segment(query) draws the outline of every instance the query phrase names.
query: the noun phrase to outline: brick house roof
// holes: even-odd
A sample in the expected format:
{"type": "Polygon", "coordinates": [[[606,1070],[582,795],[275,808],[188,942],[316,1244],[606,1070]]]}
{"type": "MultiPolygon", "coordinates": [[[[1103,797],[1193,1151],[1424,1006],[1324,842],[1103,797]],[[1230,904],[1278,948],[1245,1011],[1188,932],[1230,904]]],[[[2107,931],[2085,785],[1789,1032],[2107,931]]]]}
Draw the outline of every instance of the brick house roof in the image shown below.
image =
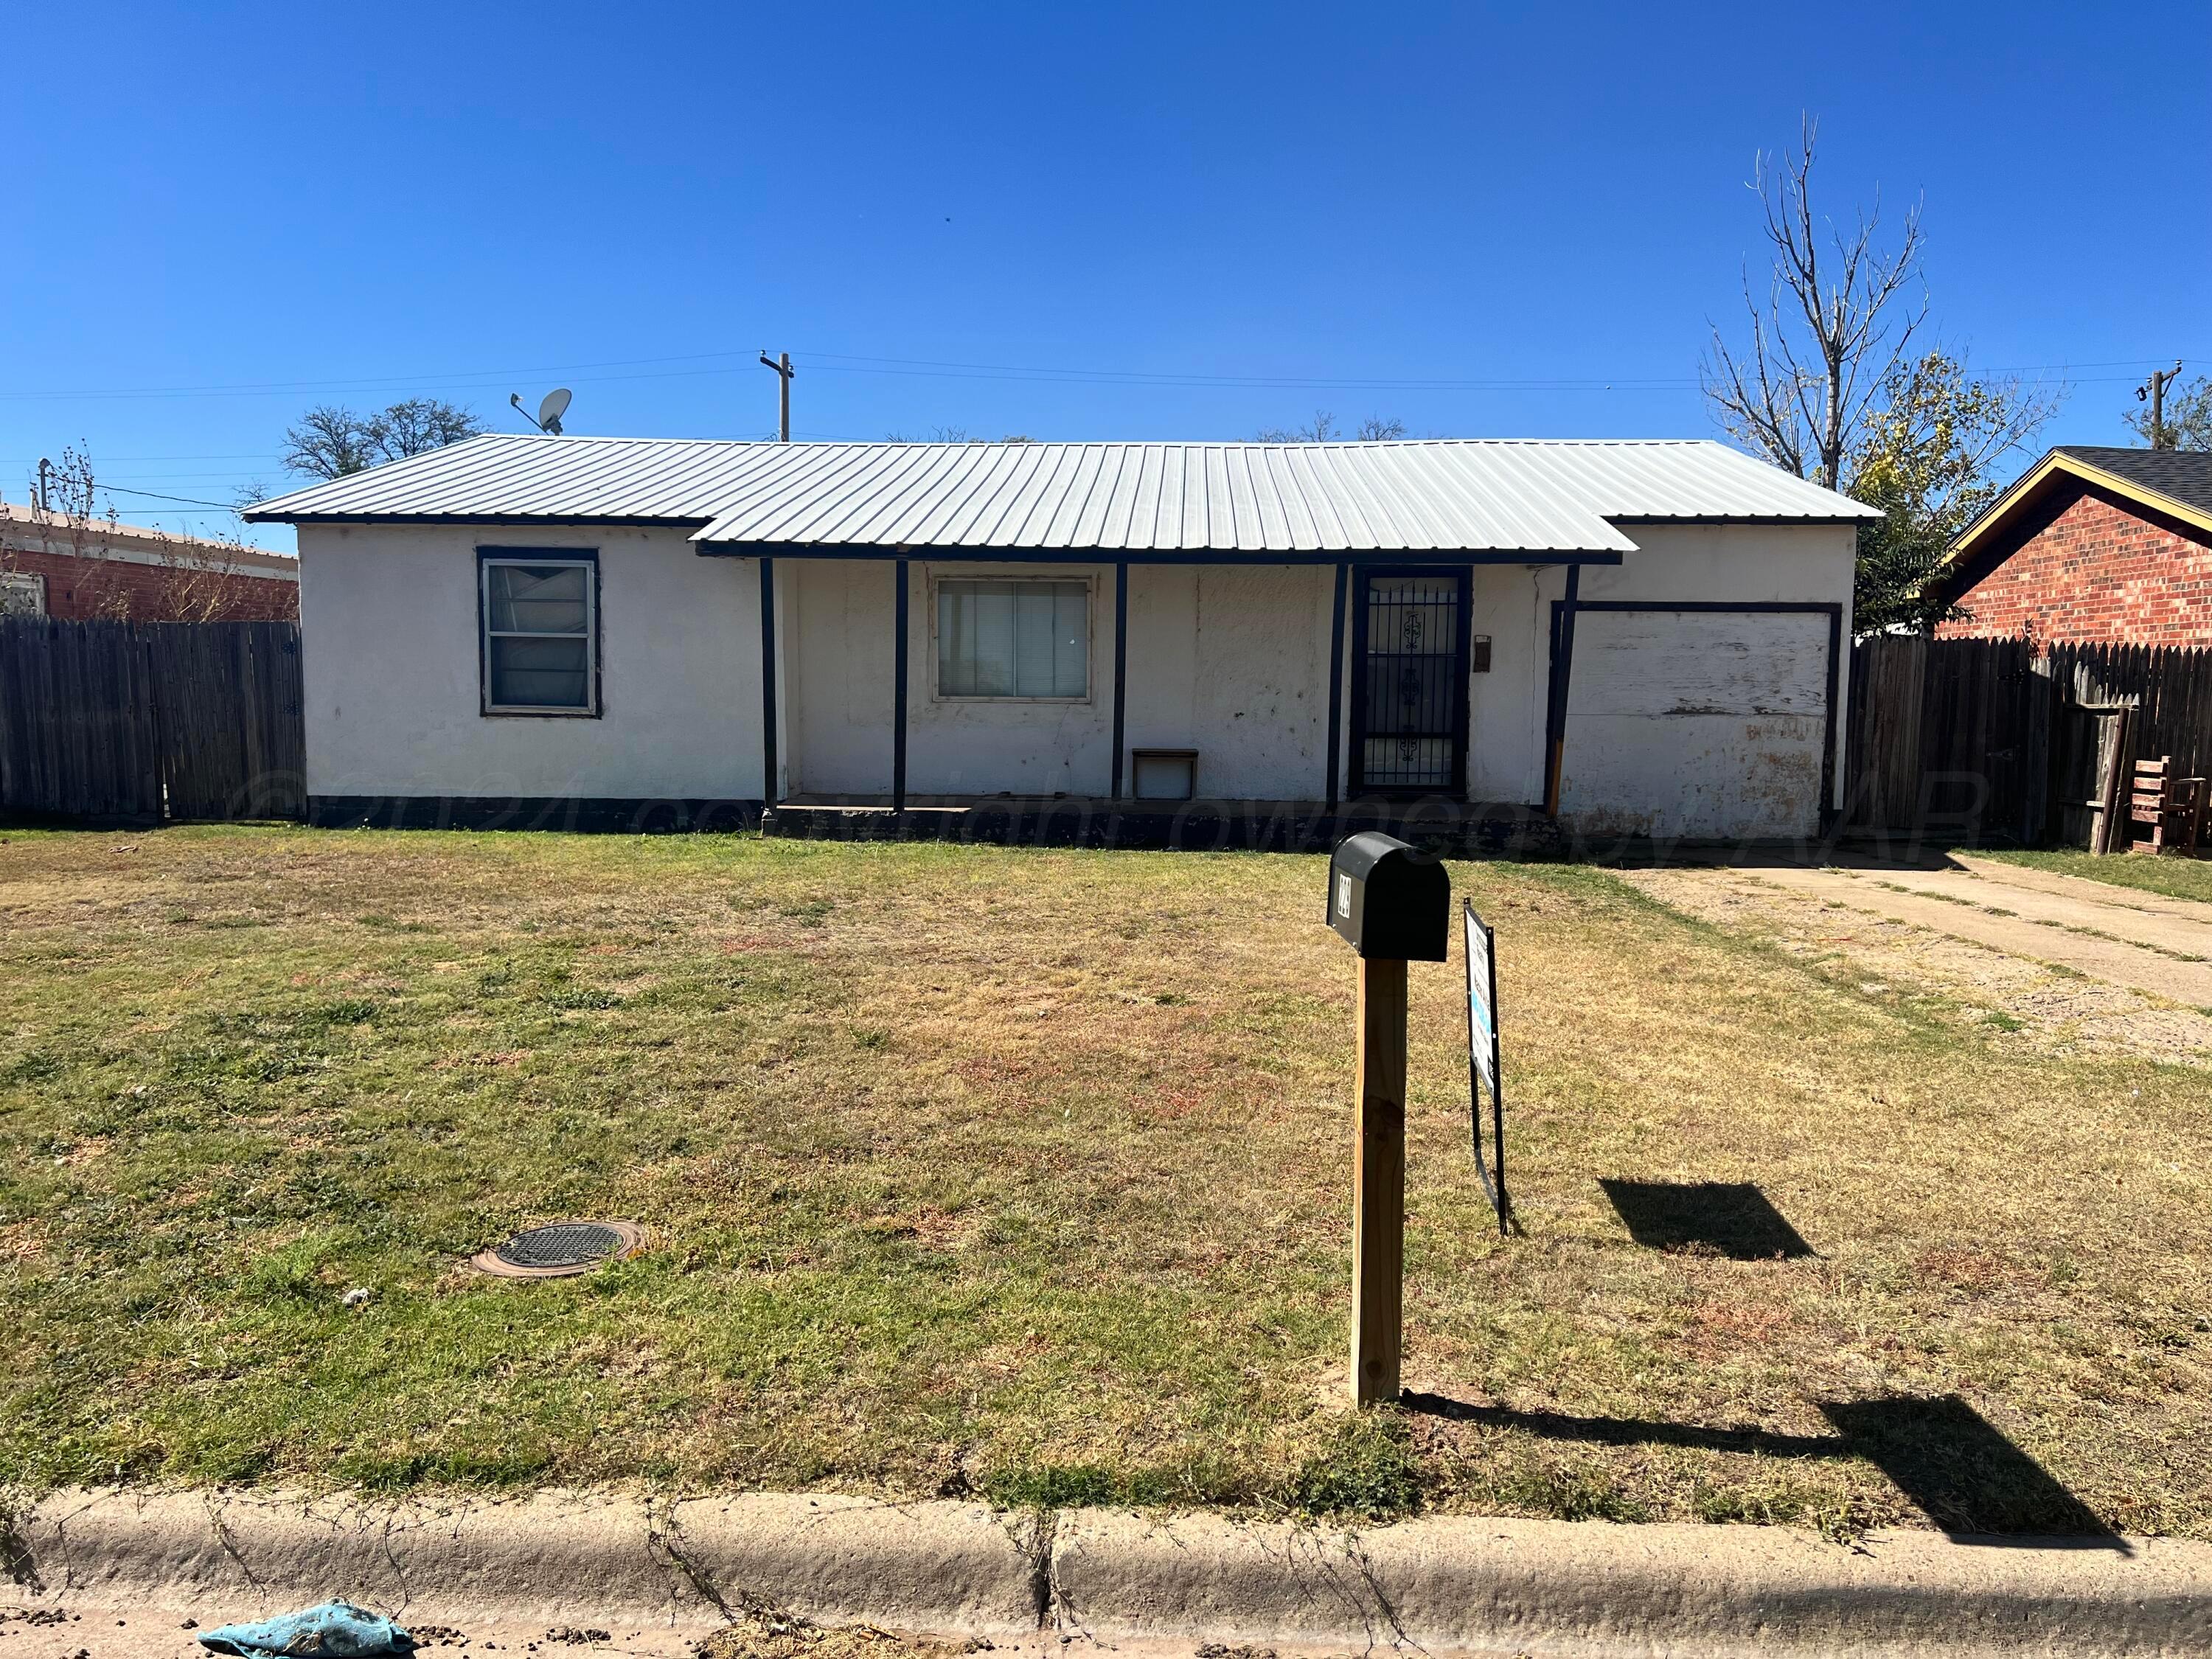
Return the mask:
{"type": "Polygon", "coordinates": [[[2182,504],[2212,511],[2212,452],[2061,445],[2052,453],[2067,456],[2182,504]]]}
{"type": "Polygon", "coordinates": [[[2002,492],[1951,544],[1943,564],[1927,584],[1931,596],[1958,603],[1967,613],[1939,626],[1938,637],[2008,635],[2027,632],[2040,639],[2095,639],[2148,645],[2212,646],[2212,453],[2064,445],[2050,451],[2002,492]]]}
{"type": "Polygon", "coordinates": [[[2212,453],[2111,447],[2063,446],[2053,448],[1997,496],[1951,544],[1941,570],[1929,582],[1938,592],[1987,568],[1990,555],[2001,558],[2021,531],[2052,505],[2087,489],[2100,491],[2152,517],[2178,522],[2199,532],[2212,532],[2212,453]]]}

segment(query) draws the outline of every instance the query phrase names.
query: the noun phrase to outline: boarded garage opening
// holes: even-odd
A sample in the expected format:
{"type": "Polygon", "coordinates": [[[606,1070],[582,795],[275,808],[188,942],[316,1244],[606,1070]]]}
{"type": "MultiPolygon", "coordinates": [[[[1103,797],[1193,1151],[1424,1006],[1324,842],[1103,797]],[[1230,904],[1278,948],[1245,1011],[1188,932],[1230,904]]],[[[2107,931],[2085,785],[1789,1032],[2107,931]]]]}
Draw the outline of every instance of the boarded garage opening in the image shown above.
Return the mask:
{"type": "Polygon", "coordinates": [[[1817,836],[1834,772],[1834,720],[1841,614],[1840,606],[1738,608],[1587,602],[1579,606],[1567,714],[1560,805],[1562,816],[1583,832],[1734,842],[1817,836]]]}

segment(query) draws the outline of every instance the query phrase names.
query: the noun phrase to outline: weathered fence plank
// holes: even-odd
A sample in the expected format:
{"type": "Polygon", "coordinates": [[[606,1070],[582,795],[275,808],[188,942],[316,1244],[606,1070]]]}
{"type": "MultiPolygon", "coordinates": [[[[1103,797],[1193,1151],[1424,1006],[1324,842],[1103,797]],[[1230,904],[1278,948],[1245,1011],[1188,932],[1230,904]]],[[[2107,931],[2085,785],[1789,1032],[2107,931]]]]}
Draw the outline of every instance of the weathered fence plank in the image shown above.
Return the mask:
{"type": "Polygon", "coordinates": [[[0,808],[43,815],[138,821],[302,816],[304,808],[300,630],[292,623],[145,623],[0,619],[0,808]]]}
{"type": "Polygon", "coordinates": [[[15,810],[36,813],[140,820],[159,818],[162,805],[155,706],[143,650],[131,623],[111,622],[57,623],[42,617],[0,619],[0,799],[15,810]]]}
{"type": "Polygon", "coordinates": [[[1922,706],[1928,641],[1918,637],[1875,636],[1854,649],[1846,749],[1851,780],[1845,794],[1845,823],[1849,827],[1875,830],[1909,825],[1916,811],[1921,767],[1922,706]]]}

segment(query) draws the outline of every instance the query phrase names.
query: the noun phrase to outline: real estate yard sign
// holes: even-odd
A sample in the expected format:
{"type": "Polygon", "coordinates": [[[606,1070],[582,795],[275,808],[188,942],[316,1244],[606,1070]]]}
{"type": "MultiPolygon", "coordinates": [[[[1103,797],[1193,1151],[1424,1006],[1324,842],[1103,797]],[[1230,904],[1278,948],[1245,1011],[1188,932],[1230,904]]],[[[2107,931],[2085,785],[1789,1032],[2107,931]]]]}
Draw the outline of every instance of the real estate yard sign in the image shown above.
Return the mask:
{"type": "Polygon", "coordinates": [[[1501,1233],[1509,1231],[1509,1206],[1504,1179],[1500,1060],[1493,930],[1482,921],[1470,902],[1463,902],[1468,1001],[1471,1133],[1478,1170],[1498,1215],[1501,1233]],[[1486,1086],[1490,1103],[1490,1145],[1486,1157],[1482,1096],[1486,1086]]]}

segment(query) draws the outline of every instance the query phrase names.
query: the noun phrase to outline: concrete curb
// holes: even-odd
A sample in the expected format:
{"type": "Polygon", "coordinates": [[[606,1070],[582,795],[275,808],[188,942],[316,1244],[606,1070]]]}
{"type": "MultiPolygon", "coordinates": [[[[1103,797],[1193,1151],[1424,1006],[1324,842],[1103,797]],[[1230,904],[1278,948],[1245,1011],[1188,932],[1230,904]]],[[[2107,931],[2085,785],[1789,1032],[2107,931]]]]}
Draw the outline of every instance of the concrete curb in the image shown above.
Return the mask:
{"type": "Polygon", "coordinates": [[[1355,1533],[1199,1516],[1165,1519],[1095,1510],[1018,1517],[967,1504],[762,1494],[653,1505],[635,1499],[552,1493],[524,1500],[386,1505],[265,1495],[68,1492],[42,1502],[0,1538],[18,1601],[209,1608],[236,1619],[341,1595],[424,1620],[540,1620],[709,1629],[744,1605],[771,1604],[822,1620],[854,1620],[1026,1643],[1045,1634],[1136,1647],[1214,1639],[1284,1646],[1588,1656],[2157,1655],[2212,1653],[2212,1545],[2169,1540],[1973,1540],[1898,1529],[1848,1548],[1784,1528],[1431,1518],[1355,1533]]]}
{"type": "Polygon", "coordinates": [[[19,1595],[180,1607],[220,1601],[246,1616],[337,1595],[434,1620],[512,1619],[714,1627],[732,1607],[765,1602],[820,1618],[866,1618],[905,1626],[1012,1634],[1036,1632],[1042,1544],[1037,1521],[950,1503],[899,1505],[848,1498],[757,1494],[656,1506],[632,1498],[556,1492],[512,1502],[461,1501],[394,1505],[272,1495],[65,1492],[49,1498],[17,1521],[4,1549],[19,1595]]]}

